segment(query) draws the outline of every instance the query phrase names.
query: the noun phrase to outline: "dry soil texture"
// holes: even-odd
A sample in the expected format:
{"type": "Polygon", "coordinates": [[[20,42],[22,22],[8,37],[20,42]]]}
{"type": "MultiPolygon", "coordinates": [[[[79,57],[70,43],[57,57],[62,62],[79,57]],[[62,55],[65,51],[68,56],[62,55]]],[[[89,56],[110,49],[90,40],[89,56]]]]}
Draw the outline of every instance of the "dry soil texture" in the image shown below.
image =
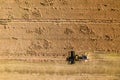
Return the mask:
{"type": "Polygon", "coordinates": [[[12,56],[15,55],[38,55],[36,56],[45,55],[66,55],[66,52],[72,49],[76,50],[77,51],[105,51],[116,52],[120,52],[120,21],[119,16],[120,18],[120,5],[119,7],[120,1],[118,0],[87,0],[0,0],[0,51],[0,55],[8,55],[8,54],[12,56]]]}
{"type": "MultiPolygon", "coordinates": [[[[74,50],[78,52],[76,53],[83,52],[98,52],[105,53],[109,52],[114,53],[120,53],[120,0],[0,0],[0,59],[3,60],[10,60],[37,61],[64,61],[67,55],[69,50],[74,50]]],[[[8,76],[8,80],[9,78],[11,76],[8,76]]],[[[29,76],[31,75],[27,75],[25,76],[29,76]]],[[[108,80],[110,79],[105,79],[108,80]]],[[[113,79],[116,80],[118,79],[113,79]]]]}

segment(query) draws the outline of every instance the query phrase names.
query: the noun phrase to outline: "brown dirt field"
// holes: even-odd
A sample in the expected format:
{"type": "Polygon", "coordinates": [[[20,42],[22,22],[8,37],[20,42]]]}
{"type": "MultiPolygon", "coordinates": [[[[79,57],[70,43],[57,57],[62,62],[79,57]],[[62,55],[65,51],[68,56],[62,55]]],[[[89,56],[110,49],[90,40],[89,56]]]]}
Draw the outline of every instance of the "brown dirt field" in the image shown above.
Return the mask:
{"type": "MultiPolygon", "coordinates": [[[[119,60],[120,46],[120,0],[0,0],[0,65],[1,63],[0,71],[3,73],[0,73],[0,80],[13,80],[17,78],[19,80],[47,80],[51,79],[72,80],[100,80],[104,79],[109,80],[118,80],[120,72],[119,71],[120,63],[118,63],[119,60]],[[77,64],[73,66],[76,70],[80,68],[81,71],[83,68],[83,73],[79,71],[77,72],[71,67],[69,68],[65,61],[67,55],[69,50],[75,50],[78,55],[85,52],[90,54],[90,60],[87,64],[83,62],[81,67],[77,64]],[[94,65],[98,65],[98,61],[101,65],[102,69],[98,70],[98,73],[94,71],[94,67],[91,68],[95,74],[91,74],[92,71],[89,71],[88,68],[94,65]],[[39,66],[42,64],[46,71],[49,67],[49,66],[53,68],[52,71],[45,72],[38,69],[41,69],[33,65],[38,65],[39,66]],[[36,70],[26,69],[32,66],[38,70],[36,70]],[[116,67],[117,64],[116,70],[110,67],[116,67]],[[62,69],[65,63],[65,69],[62,69]],[[89,72],[85,72],[86,68],[89,72]],[[44,65],[49,65],[46,68],[44,65]],[[70,73],[69,70],[74,70],[70,73]],[[44,74],[41,75],[39,74],[43,72],[44,74]],[[53,69],[56,67],[57,71],[53,69]],[[114,64],[113,66],[108,63],[114,64]],[[84,68],[85,65],[89,66],[84,68]],[[28,66],[26,62],[29,62],[28,66]],[[8,67],[10,62],[10,68],[8,67]],[[60,70],[64,70],[61,73],[60,70]],[[20,63],[21,68],[18,63],[20,63]],[[117,54],[118,56],[114,56],[117,54]],[[107,64],[103,63],[106,62],[107,64]],[[15,69],[11,68],[14,67],[15,69]],[[110,72],[113,71],[113,73],[110,72]],[[45,78],[44,76],[45,73],[45,78]]],[[[97,66],[97,69],[100,68],[100,66],[97,66]]]]}

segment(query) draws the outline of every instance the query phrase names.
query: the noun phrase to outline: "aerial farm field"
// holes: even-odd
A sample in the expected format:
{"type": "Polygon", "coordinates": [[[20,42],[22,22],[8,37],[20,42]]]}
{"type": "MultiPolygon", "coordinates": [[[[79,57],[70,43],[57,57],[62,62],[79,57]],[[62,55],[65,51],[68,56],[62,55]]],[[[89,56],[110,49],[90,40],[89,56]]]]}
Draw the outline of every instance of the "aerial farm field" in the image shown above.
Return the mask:
{"type": "Polygon", "coordinates": [[[120,0],[0,0],[0,80],[120,80],[120,0]],[[88,59],[86,60],[75,61],[75,64],[70,64],[65,60],[68,56],[68,52],[74,50],[76,55],[86,54],[88,59]]]}

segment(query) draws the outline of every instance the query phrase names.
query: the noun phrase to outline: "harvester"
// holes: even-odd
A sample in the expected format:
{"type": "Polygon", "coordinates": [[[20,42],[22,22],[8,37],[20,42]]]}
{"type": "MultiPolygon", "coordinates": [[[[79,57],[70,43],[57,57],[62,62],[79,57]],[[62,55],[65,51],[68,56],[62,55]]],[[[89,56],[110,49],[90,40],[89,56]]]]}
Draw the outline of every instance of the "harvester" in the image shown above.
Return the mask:
{"type": "Polygon", "coordinates": [[[76,61],[87,60],[87,55],[84,54],[78,55],[75,54],[75,51],[70,51],[67,58],[65,59],[67,60],[69,64],[74,64],[75,62],[76,61]]]}

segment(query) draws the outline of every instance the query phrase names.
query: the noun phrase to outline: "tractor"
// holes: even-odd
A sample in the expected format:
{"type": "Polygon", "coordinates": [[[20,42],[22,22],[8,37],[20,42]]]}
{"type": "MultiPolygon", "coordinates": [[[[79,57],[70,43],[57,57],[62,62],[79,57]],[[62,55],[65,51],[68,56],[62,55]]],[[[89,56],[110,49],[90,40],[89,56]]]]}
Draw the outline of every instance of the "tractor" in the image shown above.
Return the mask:
{"type": "Polygon", "coordinates": [[[75,51],[70,51],[67,58],[66,57],[66,62],[67,60],[69,64],[74,64],[75,62],[76,61],[87,60],[87,55],[84,54],[80,55],[80,56],[75,54],[75,51]]]}

